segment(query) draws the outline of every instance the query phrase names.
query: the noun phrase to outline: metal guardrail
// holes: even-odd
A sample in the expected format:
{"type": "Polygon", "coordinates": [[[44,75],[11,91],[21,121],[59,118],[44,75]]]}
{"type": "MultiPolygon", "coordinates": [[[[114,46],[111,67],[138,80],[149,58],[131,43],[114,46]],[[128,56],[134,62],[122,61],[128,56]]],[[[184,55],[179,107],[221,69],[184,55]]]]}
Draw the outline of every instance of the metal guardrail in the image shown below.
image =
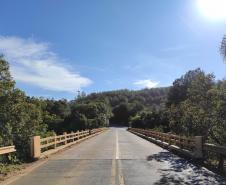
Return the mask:
{"type": "Polygon", "coordinates": [[[0,149],[0,155],[6,154],[14,152],[16,152],[15,146],[13,145],[14,146],[10,146],[2,147],[0,149]]]}
{"type": "Polygon", "coordinates": [[[56,135],[49,137],[44,138],[40,138],[40,136],[35,136],[31,138],[31,156],[34,158],[39,158],[44,155],[48,153],[49,150],[54,150],[56,151],[73,144],[83,140],[84,139],[88,138],[105,130],[107,129],[105,128],[100,128],[96,129],[88,130],[73,132],[69,133],[65,133],[62,135],[56,135]]]}

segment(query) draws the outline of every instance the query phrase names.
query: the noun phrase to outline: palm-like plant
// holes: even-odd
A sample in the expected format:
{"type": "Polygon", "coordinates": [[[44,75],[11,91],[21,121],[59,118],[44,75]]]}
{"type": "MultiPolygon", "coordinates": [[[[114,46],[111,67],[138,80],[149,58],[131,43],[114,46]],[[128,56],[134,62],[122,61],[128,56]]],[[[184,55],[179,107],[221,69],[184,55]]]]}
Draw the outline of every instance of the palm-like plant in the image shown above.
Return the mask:
{"type": "Polygon", "coordinates": [[[226,36],[225,34],[222,40],[220,48],[220,52],[223,57],[224,60],[226,60],[226,36]]]}

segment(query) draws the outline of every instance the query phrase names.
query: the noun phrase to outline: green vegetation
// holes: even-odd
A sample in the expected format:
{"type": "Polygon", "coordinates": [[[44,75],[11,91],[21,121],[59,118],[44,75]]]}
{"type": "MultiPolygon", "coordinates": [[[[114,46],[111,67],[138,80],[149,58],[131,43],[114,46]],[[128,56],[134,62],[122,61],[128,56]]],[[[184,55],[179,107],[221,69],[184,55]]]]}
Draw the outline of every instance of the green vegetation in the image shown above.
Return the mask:
{"type": "Polygon", "coordinates": [[[226,109],[225,111],[226,103],[226,80],[216,81],[213,74],[207,74],[199,68],[194,70],[189,71],[184,75],[174,81],[172,86],[168,88],[163,88],[147,89],[136,91],[123,90],[100,93],[94,93],[87,96],[83,96],[79,98],[78,102],[83,103],[99,101],[105,101],[112,111],[112,116],[110,119],[110,123],[122,124],[128,126],[153,129],[165,132],[170,132],[181,135],[190,136],[201,135],[209,142],[221,145],[226,145],[226,109]]]}
{"type": "Polygon", "coordinates": [[[225,108],[226,98],[226,81],[221,81],[215,82],[213,74],[205,74],[201,69],[195,69],[197,70],[190,71],[180,78],[174,81],[173,86],[171,87],[169,92],[167,106],[169,122],[170,130],[177,134],[181,134],[190,136],[197,135],[201,135],[205,137],[205,139],[217,144],[225,145],[226,137],[226,116],[225,108]]]}
{"type": "Polygon", "coordinates": [[[162,114],[162,110],[164,110],[166,101],[167,101],[167,95],[169,90],[168,86],[167,88],[166,88],[145,89],[137,91],[121,90],[99,93],[93,93],[87,96],[80,97],[77,101],[79,103],[83,103],[100,101],[104,101],[106,104],[110,109],[112,113],[111,114],[110,123],[115,124],[117,124],[127,126],[130,124],[133,124],[133,120],[138,116],[143,113],[148,115],[148,113],[162,114]]]}
{"type": "Polygon", "coordinates": [[[0,183],[3,179],[4,181],[4,179],[7,175],[11,173],[15,174],[15,172],[19,171],[25,168],[25,165],[23,164],[17,165],[19,164],[14,165],[16,164],[1,164],[0,162],[0,183]]]}
{"type": "MultiPolygon", "coordinates": [[[[73,101],[48,99],[29,97],[22,91],[15,87],[15,83],[12,78],[9,71],[9,66],[3,57],[0,57],[0,146],[15,145],[17,150],[16,154],[6,160],[16,162],[29,161],[29,137],[36,135],[46,136],[79,130],[95,128],[112,125],[119,125],[153,129],[165,132],[170,132],[186,136],[202,135],[209,142],[225,145],[226,137],[226,80],[216,82],[213,74],[207,74],[200,69],[189,71],[184,75],[174,81],[173,85],[170,87],[147,89],[137,91],[121,90],[89,94],[81,93],[73,101]]],[[[0,162],[5,160],[1,157],[0,162]]]]}
{"type": "Polygon", "coordinates": [[[30,137],[35,135],[46,136],[52,135],[54,133],[61,133],[65,131],[73,131],[99,127],[108,126],[108,121],[111,116],[111,111],[105,102],[97,101],[98,102],[77,103],[76,101],[68,102],[65,100],[46,100],[39,98],[30,97],[26,96],[24,92],[15,87],[15,83],[12,78],[9,71],[9,65],[1,55],[0,60],[0,147],[11,145],[15,145],[17,150],[15,157],[6,157],[0,156],[0,162],[4,163],[20,161],[25,161],[29,160],[30,153],[30,137]]]}
{"type": "Polygon", "coordinates": [[[220,48],[220,52],[224,60],[226,60],[226,35],[225,35],[222,40],[220,48]]]}

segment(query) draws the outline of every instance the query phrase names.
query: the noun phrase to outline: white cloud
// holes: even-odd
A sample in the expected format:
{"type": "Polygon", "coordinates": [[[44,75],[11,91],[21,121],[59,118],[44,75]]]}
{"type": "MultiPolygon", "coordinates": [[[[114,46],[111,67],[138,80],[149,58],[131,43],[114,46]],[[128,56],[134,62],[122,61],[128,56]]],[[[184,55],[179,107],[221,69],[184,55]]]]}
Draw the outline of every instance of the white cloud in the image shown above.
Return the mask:
{"type": "Polygon", "coordinates": [[[152,88],[156,87],[159,83],[160,82],[155,82],[155,81],[148,79],[144,79],[146,80],[139,80],[135,82],[134,81],[134,85],[135,85],[147,88],[152,88]]]}
{"type": "Polygon", "coordinates": [[[59,58],[56,53],[52,52],[48,43],[38,42],[32,39],[25,39],[17,37],[6,37],[0,36],[0,53],[4,54],[4,55],[11,64],[11,71],[14,78],[17,81],[38,86],[44,89],[56,91],[62,91],[74,93],[76,91],[91,84],[93,82],[88,78],[81,76],[79,73],[70,71],[62,62],[62,59],[59,58]]]}

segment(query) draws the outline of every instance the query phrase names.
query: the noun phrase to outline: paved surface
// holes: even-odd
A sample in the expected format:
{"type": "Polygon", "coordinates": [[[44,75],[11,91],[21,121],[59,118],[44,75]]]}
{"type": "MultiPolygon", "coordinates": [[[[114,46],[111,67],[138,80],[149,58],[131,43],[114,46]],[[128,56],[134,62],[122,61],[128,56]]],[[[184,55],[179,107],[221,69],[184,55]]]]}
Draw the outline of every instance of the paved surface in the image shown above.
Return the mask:
{"type": "Polygon", "coordinates": [[[174,155],[167,151],[131,133],[127,132],[125,128],[111,128],[111,129],[95,137],[85,141],[65,151],[50,158],[50,160],[32,171],[25,176],[20,178],[12,183],[10,185],[125,185],[178,184],[209,184],[213,185],[220,184],[226,184],[226,182],[218,176],[204,168],[197,167],[191,164],[187,161],[174,155]]]}

